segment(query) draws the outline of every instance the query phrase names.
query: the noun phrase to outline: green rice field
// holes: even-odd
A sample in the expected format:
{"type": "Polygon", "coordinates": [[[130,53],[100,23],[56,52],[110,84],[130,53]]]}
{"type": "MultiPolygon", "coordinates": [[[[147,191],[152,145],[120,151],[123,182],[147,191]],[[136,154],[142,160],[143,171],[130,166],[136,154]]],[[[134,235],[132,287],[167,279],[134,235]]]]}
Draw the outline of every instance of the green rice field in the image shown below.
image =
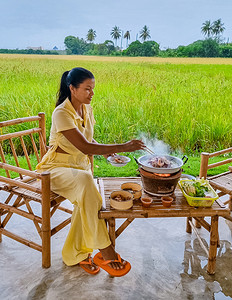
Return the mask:
{"type": "Polygon", "coordinates": [[[0,55],[0,121],[21,117],[36,115],[41,111],[46,113],[47,134],[48,138],[51,124],[51,115],[55,105],[57,92],[61,75],[65,71],[78,66],[86,68],[92,71],[96,80],[95,94],[92,103],[96,121],[95,130],[95,138],[98,142],[107,143],[125,142],[130,139],[145,137],[151,142],[156,138],[168,144],[173,152],[183,153],[192,156],[199,156],[200,151],[212,151],[230,147],[232,143],[232,126],[231,117],[232,103],[231,99],[232,91],[232,59],[185,59],[140,58],[60,56],[0,55]]]}

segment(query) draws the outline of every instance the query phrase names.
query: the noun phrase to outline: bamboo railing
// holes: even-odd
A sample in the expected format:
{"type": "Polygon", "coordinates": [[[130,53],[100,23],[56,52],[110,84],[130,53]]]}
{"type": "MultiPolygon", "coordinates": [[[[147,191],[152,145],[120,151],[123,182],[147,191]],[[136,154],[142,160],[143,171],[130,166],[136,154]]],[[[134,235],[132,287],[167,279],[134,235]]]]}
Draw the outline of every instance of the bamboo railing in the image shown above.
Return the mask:
{"type": "MultiPolygon", "coordinates": [[[[229,199],[225,201],[223,201],[223,205],[225,205],[229,204],[229,207],[232,212],[232,187],[231,189],[232,183],[232,167],[230,166],[228,167],[229,171],[227,172],[226,172],[212,176],[209,179],[211,185],[216,189],[220,191],[220,197],[225,195],[229,195],[229,199]]],[[[199,177],[202,178],[202,177],[206,179],[208,170],[216,167],[231,163],[232,162],[232,158],[222,160],[222,161],[215,163],[209,163],[210,158],[225,154],[230,153],[232,152],[232,147],[226,149],[210,153],[205,152],[201,153],[201,160],[199,177]]],[[[232,217],[230,217],[231,219],[232,221],[232,217]]]]}

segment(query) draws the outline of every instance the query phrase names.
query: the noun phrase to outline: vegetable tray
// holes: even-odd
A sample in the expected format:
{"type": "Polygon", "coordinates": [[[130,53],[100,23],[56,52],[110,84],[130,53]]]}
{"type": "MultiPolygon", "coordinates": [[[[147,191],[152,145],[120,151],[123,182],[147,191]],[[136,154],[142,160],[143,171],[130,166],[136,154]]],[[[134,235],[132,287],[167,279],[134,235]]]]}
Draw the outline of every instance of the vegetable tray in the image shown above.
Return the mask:
{"type": "Polygon", "coordinates": [[[181,190],[187,201],[190,206],[199,207],[211,207],[214,201],[219,198],[218,194],[215,191],[211,186],[208,181],[209,180],[199,179],[200,180],[195,179],[193,180],[186,179],[178,181],[178,184],[181,190]],[[201,197],[203,196],[192,196],[186,193],[185,186],[188,185],[193,185],[197,183],[197,186],[198,185],[208,189],[207,196],[201,197]]]}

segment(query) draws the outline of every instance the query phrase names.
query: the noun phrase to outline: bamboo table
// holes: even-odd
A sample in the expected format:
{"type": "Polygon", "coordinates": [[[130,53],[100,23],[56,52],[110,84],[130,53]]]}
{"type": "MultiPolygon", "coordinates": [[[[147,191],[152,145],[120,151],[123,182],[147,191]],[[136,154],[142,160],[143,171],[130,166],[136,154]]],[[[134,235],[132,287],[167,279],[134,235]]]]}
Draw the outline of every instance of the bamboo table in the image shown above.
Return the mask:
{"type": "Polygon", "coordinates": [[[215,274],[217,247],[219,245],[218,226],[218,217],[220,216],[224,217],[230,215],[230,210],[221,205],[220,202],[215,201],[211,207],[207,208],[197,208],[189,206],[185,198],[179,188],[177,187],[173,195],[174,199],[172,206],[168,208],[163,207],[160,197],[149,196],[153,198],[153,204],[148,208],[144,208],[141,204],[141,200],[135,200],[132,208],[128,210],[120,211],[110,207],[109,197],[111,193],[116,190],[120,190],[121,184],[127,182],[133,182],[141,184],[141,180],[140,177],[105,177],[98,180],[100,190],[103,200],[103,206],[99,213],[99,218],[103,218],[107,221],[109,230],[109,235],[114,247],[115,245],[115,240],[127,227],[135,218],[154,218],[177,217],[187,217],[186,232],[191,233],[193,229],[202,247],[207,254],[208,258],[207,272],[210,274],[215,274]],[[209,249],[207,249],[201,239],[197,229],[193,223],[192,219],[194,219],[203,226],[206,230],[210,232],[210,240],[209,249]],[[124,218],[126,219],[122,225],[116,230],[115,223],[115,219],[119,218],[124,218]],[[204,220],[204,217],[211,217],[211,222],[210,224],[204,220]]]}

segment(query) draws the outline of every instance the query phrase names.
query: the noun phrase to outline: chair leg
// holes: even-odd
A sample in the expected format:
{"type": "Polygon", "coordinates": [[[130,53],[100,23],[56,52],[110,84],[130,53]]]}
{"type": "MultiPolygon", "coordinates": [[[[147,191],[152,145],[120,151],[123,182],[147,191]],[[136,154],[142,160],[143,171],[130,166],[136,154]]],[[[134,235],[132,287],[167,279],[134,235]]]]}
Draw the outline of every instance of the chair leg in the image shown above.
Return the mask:
{"type": "MultiPolygon", "coordinates": [[[[51,244],[50,238],[51,240],[51,232],[50,230],[46,231],[42,230],[42,267],[45,268],[49,268],[51,265],[51,248],[50,244],[51,244]]],[[[47,219],[44,223],[44,220],[43,219],[43,224],[47,223],[47,219]]]]}
{"type": "Polygon", "coordinates": [[[50,210],[51,205],[50,204],[50,174],[49,172],[45,172],[41,174],[42,176],[42,267],[45,268],[49,268],[51,264],[51,234],[50,219],[51,215],[50,210]]]}

